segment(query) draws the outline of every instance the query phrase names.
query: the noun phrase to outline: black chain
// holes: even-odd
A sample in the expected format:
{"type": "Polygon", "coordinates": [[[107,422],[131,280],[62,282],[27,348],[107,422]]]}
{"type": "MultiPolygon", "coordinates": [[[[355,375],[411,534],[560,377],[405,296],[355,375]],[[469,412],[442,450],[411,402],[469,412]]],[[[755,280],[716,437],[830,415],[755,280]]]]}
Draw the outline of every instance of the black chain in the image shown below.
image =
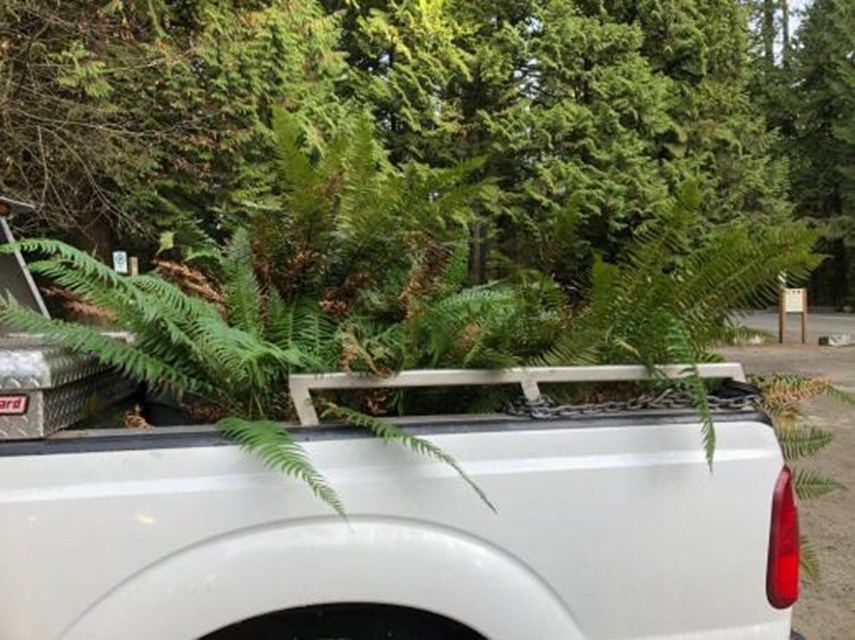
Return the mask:
{"type": "MultiPolygon", "coordinates": [[[[696,401],[690,393],[676,389],[668,389],[656,395],[645,395],[625,401],[610,401],[599,403],[556,405],[553,400],[542,394],[537,400],[528,400],[523,397],[510,404],[505,411],[509,414],[518,417],[530,417],[536,419],[549,419],[645,410],[680,409],[696,409],[696,401]]],[[[757,391],[751,390],[730,397],[711,395],[706,396],[711,411],[726,411],[754,409],[762,399],[762,395],[757,391]]]]}

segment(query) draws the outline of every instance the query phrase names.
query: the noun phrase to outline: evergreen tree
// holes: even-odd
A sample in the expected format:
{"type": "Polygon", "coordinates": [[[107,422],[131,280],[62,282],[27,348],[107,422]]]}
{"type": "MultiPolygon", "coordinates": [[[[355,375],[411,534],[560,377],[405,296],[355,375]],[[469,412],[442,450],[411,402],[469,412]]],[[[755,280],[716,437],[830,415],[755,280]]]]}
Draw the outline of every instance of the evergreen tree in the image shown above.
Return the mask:
{"type": "Polygon", "coordinates": [[[817,0],[808,10],[798,34],[799,45],[793,60],[794,114],[795,127],[790,142],[792,162],[792,195],[800,215],[812,218],[822,225],[828,238],[826,248],[833,253],[834,259],[818,272],[815,281],[820,297],[837,304],[855,305],[855,58],[855,5],[844,0],[817,0]]]}
{"type": "Polygon", "coordinates": [[[11,0],[0,5],[0,141],[5,160],[0,165],[0,192],[37,203],[36,218],[20,222],[31,233],[57,232],[106,251],[117,234],[145,242],[158,222],[173,225],[199,220],[215,226],[218,210],[249,193],[268,188],[275,180],[262,172],[274,146],[269,126],[271,105],[284,104],[318,126],[336,117],[331,83],[342,74],[342,59],[335,51],[338,35],[335,23],[311,0],[210,1],[138,0],[87,1],[11,0]]]}
{"type": "MultiPolygon", "coordinates": [[[[498,214],[498,240],[491,247],[571,282],[598,251],[615,257],[644,220],[661,211],[668,197],[686,177],[700,177],[706,215],[712,224],[747,215],[762,221],[780,221],[790,213],[785,194],[786,165],[770,156],[775,139],[749,99],[749,68],[746,15],[735,0],[695,0],[681,3],[571,0],[445,0],[338,5],[330,0],[326,8],[344,10],[344,43],[358,71],[356,83],[345,91],[373,105],[395,161],[411,157],[436,165],[471,157],[484,157],[482,175],[492,178],[500,191],[492,213],[498,214]]],[[[482,233],[474,240],[476,260],[486,256],[482,233]]]]}
{"type": "Polygon", "coordinates": [[[492,196],[473,203],[478,222],[471,226],[471,280],[486,280],[514,262],[553,274],[564,284],[577,281],[598,254],[616,259],[645,222],[660,213],[677,186],[691,176],[703,191],[703,213],[711,226],[747,215],[760,224],[787,218],[786,165],[771,154],[777,142],[750,99],[747,16],[737,0],[375,0],[357,3],[343,0],[240,1],[113,0],[105,4],[10,0],[0,11],[3,46],[0,142],[9,157],[0,167],[0,190],[41,205],[29,232],[61,229],[105,248],[117,232],[149,241],[157,224],[189,232],[199,226],[218,233],[246,200],[276,199],[282,186],[271,159],[275,139],[269,125],[273,105],[285,106],[305,127],[305,148],[315,147],[332,125],[368,108],[393,166],[402,167],[413,161],[430,168],[449,168],[478,159],[467,180],[493,186],[492,196]]]}

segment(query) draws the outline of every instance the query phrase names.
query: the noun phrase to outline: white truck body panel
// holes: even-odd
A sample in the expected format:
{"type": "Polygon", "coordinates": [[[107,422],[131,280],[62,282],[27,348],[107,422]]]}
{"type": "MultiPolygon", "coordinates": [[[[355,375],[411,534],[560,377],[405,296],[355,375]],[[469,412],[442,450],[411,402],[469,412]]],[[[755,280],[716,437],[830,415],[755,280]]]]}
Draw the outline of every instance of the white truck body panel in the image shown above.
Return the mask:
{"type": "Polygon", "coordinates": [[[459,422],[416,427],[418,432],[453,454],[498,508],[493,514],[448,466],[423,460],[397,447],[345,431],[305,435],[311,458],[341,494],[349,515],[347,522],[335,516],[304,487],[230,445],[81,451],[32,455],[0,454],[0,639],[18,640],[190,640],[246,618],[292,607],[339,602],[372,602],[408,606],[443,614],[494,640],[690,639],[695,640],[788,640],[791,611],[772,609],[766,598],[766,569],[773,486],[784,463],[772,429],[758,419],[738,418],[717,423],[717,450],[712,473],[704,460],[696,417],[644,420],[629,417],[603,420],[459,422]]]}

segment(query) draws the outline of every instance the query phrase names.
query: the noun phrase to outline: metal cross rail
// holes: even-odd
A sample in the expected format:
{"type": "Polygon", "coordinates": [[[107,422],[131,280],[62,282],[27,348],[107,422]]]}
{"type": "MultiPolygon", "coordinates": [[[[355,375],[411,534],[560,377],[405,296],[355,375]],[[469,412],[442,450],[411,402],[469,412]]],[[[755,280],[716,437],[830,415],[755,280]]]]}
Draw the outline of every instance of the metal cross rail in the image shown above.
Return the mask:
{"type": "MultiPolygon", "coordinates": [[[[524,367],[489,370],[442,369],[438,370],[413,370],[400,372],[386,377],[345,373],[303,374],[290,375],[289,388],[301,426],[314,426],[320,423],[311,398],[311,390],[466,386],[481,385],[519,384],[527,401],[535,402],[541,398],[539,383],[593,382],[618,382],[647,380],[653,377],[647,367],[640,365],[600,365],[596,366],[561,367],[524,367]]],[[[737,363],[706,363],[696,365],[698,376],[707,379],[730,379],[745,383],[745,375],[741,365],[737,363]]],[[[677,379],[685,376],[689,367],[685,365],[663,365],[655,368],[656,375],[672,379],[677,379]]]]}

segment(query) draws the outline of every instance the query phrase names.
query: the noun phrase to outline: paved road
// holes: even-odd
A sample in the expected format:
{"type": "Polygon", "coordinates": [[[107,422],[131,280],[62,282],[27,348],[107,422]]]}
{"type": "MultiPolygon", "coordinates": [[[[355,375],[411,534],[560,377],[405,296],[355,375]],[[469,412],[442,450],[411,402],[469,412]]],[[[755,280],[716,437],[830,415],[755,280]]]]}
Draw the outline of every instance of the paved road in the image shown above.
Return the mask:
{"type": "MultiPolygon", "coordinates": [[[[817,345],[819,337],[834,334],[851,334],[855,338],[855,314],[835,313],[824,313],[822,314],[810,314],[808,325],[808,344],[817,345]]],[[[770,333],[777,342],[778,330],[778,314],[766,312],[752,312],[739,321],[744,325],[750,328],[770,333]]],[[[788,314],[787,326],[786,343],[800,343],[800,316],[796,314],[788,314]]],[[[852,636],[855,638],[855,629],[852,636]]]]}
{"type": "MultiPolygon", "coordinates": [[[[799,463],[805,468],[811,468],[833,477],[849,488],[799,506],[802,529],[811,540],[818,554],[821,566],[821,581],[803,586],[801,601],[795,607],[794,628],[802,633],[807,640],[855,640],[855,463],[855,408],[825,396],[810,402],[805,408],[805,423],[831,430],[835,440],[816,457],[799,463]]],[[[792,372],[828,376],[835,385],[855,394],[855,347],[826,347],[774,344],[765,346],[727,348],[720,350],[727,359],[742,362],[748,373],[792,372]]],[[[855,316],[835,316],[822,318],[823,325],[839,330],[848,327],[855,335],[855,316]]],[[[768,317],[752,318],[752,326],[761,327],[768,317]]]]}

